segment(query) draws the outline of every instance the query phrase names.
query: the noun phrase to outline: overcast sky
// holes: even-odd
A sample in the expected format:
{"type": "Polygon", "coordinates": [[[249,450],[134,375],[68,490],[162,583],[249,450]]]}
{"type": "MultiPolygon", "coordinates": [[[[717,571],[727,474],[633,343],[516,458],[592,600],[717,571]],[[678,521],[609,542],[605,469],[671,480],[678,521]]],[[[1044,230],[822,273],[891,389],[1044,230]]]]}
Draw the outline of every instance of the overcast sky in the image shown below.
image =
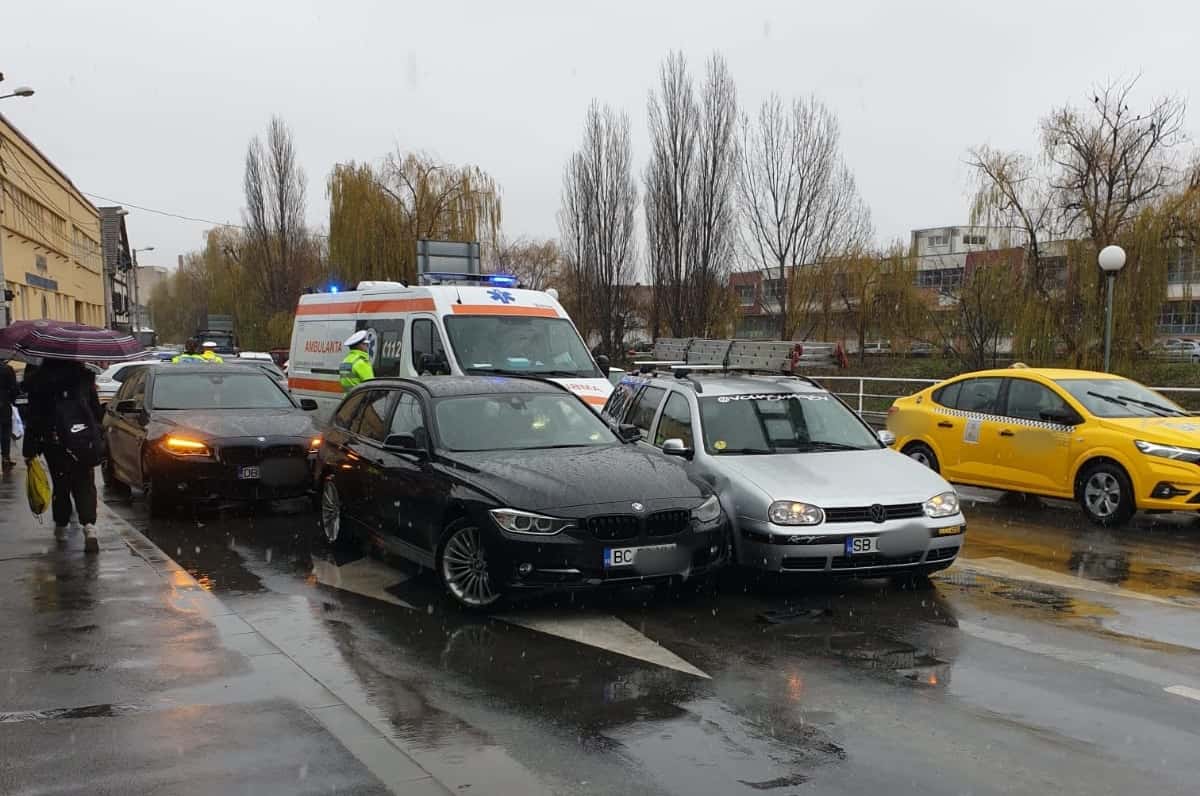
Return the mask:
{"type": "MultiPolygon", "coordinates": [[[[743,108],[753,108],[771,90],[787,96],[815,93],[840,116],[844,154],[869,205],[880,242],[907,236],[909,229],[966,223],[968,183],[963,154],[972,145],[1033,149],[1038,119],[1056,104],[1081,101],[1095,82],[1141,72],[1141,96],[1176,93],[1191,101],[1197,96],[1200,4],[1007,0],[1003,2],[736,2],[635,2],[389,2],[282,0],[124,0],[113,2],[7,2],[0,18],[0,89],[31,84],[36,97],[4,100],[0,109],[85,191],[127,203],[220,221],[239,221],[245,144],[278,112],[291,125],[309,182],[309,216],[314,226],[327,227],[326,177],[335,161],[377,160],[394,148],[426,150],[448,161],[477,163],[501,184],[507,235],[555,236],[562,164],[579,141],[585,109],[593,97],[626,110],[631,117],[639,174],[647,151],[644,107],[667,51],[681,48],[700,75],[704,59],[715,50],[728,59],[743,108]]],[[[134,245],[158,247],[140,262],[173,266],[177,255],[200,246],[205,226],[132,209],[127,222],[134,245]]],[[[1188,118],[1189,131],[1200,122],[1199,107],[1188,118]]]]}

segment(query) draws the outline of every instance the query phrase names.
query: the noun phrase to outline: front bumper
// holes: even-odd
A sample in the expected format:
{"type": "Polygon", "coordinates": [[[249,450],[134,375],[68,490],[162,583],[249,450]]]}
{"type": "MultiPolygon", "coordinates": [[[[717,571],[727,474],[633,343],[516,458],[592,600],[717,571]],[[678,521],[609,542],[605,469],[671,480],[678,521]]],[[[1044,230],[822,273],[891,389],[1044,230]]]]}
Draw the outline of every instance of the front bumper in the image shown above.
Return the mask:
{"type": "Polygon", "coordinates": [[[153,480],[155,490],[163,495],[170,494],[189,501],[244,501],[279,500],[306,496],[312,493],[315,455],[311,454],[282,457],[266,457],[254,463],[224,461],[219,448],[215,457],[174,456],[160,451],[149,460],[150,471],[147,475],[153,480]],[[242,478],[243,467],[259,467],[259,478],[242,478]]]}
{"type": "Polygon", "coordinates": [[[558,590],[582,590],[633,585],[702,577],[723,567],[730,560],[728,520],[723,515],[718,521],[702,526],[693,521],[687,530],[667,536],[647,536],[644,532],[633,538],[610,541],[595,538],[585,529],[571,528],[553,536],[541,537],[509,533],[498,529],[485,517],[495,534],[489,544],[489,556],[497,560],[497,572],[503,572],[507,588],[514,590],[551,591],[558,590]],[[610,548],[638,548],[633,565],[605,567],[606,550],[610,548]]]}
{"type": "Polygon", "coordinates": [[[740,518],[739,562],[742,566],[772,572],[806,574],[827,573],[837,575],[873,577],[908,571],[930,572],[948,567],[956,558],[964,541],[966,530],[965,517],[958,515],[936,519],[923,518],[896,520],[879,523],[843,523],[806,527],[785,527],[762,521],[740,518]],[[878,552],[852,554],[848,550],[847,538],[877,537],[878,552]],[[957,533],[947,533],[952,528],[958,528],[957,533]]]}

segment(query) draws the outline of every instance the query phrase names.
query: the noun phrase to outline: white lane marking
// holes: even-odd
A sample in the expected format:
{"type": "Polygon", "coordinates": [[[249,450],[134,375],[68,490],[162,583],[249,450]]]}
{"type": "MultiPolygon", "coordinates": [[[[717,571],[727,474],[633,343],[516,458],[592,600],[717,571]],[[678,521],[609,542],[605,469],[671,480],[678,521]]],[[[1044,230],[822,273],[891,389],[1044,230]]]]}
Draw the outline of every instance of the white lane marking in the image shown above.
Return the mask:
{"type": "Polygon", "coordinates": [[[1200,701],[1200,689],[1182,685],[1168,686],[1164,690],[1169,693],[1189,698],[1193,700],[1200,701]]]}
{"type": "Polygon", "coordinates": [[[961,573],[973,573],[1017,580],[1028,581],[1063,588],[1109,595],[1183,608],[1200,608],[1200,601],[1188,597],[1166,598],[1140,592],[1106,583],[1064,574],[999,557],[964,559],[960,557],[954,567],[934,577],[953,581],[955,575],[961,573]]]}
{"type": "Polygon", "coordinates": [[[386,589],[407,581],[410,576],[382,563],[369,558],[363,558],[341,566],[326,560],[313,559],[313,571],[318,581],[322,584],[410,609],[415,610],[415,606],[392,595],[386,589]]]}
{"type": "Polygon", "coordinates": [[[496,615],[496,618],[509,623],[661,666],[706,679],[711,679],[709,675],[616,617],[601,614],[560,616],[539,612],[496,615]]]}

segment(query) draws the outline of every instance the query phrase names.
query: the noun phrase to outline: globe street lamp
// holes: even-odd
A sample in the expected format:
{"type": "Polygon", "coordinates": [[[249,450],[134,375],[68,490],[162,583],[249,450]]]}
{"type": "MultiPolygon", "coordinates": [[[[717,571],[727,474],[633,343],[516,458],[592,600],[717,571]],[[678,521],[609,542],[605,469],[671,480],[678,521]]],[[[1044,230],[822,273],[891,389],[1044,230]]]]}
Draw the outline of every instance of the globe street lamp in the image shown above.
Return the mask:
{"type": "Polygon", "coordinates": [[[1113,298],[1114,282],[1118,271],[1126,264],[1126,253],[1120,246],[1110,245],[1103,248],[1098,255],[1098,264],[1107,277],[1106,317],[1104,353],[1104,371],[1108,372],[1110,368],[1110,358],[1113,323],[1113,298]]]}

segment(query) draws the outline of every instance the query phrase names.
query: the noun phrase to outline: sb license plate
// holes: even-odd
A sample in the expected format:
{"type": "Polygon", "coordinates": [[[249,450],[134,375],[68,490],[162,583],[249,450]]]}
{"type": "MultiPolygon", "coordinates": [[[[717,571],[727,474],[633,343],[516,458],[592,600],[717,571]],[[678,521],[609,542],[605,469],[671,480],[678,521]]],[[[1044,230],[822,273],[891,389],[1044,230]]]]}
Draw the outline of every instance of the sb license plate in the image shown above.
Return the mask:
{"type": "Polygon", "coordinates": [[[260,478],[260,468],[257,466],[244,466],[239,468],[238,473],[238,478],[241,480],[256,480],[260,478]]]}
{"type": "Polygon", "coordinates": [[[639,554],[644,555],[664,551],[674,550],[675,544],[665,544],[640,547],[618,548],[604,548],[604,565],[606,569],[611,568],[633,566],[636,562],[639,554]]]}
{"type": "Polygon", "coordinates": [[[845,551],[846,555],[854,555],[872,553],[878,553],[878,537],[850,537],[845,540],[845,551]]]}

